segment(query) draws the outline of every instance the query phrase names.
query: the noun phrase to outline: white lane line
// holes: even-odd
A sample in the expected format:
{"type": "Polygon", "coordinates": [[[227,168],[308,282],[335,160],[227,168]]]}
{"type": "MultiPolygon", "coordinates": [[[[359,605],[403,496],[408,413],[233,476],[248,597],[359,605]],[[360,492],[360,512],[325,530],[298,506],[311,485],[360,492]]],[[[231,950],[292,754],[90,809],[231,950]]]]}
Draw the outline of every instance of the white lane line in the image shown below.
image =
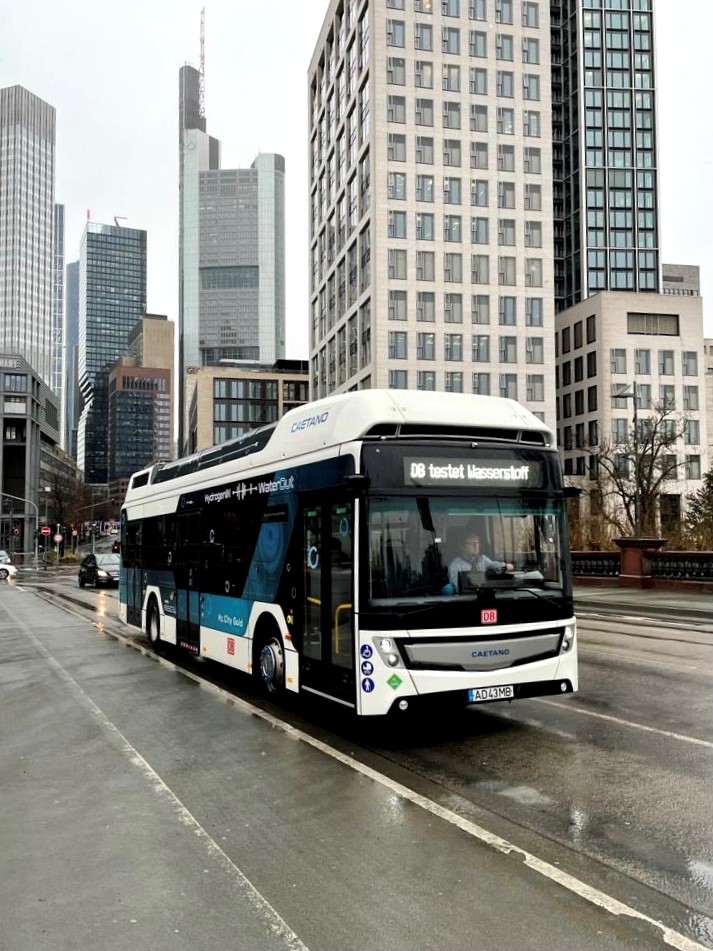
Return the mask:
{"type": "MultiPolygon", "coordinates": [[[[587,884],[498,835],[419,794],[398,782],[302,731],[292,725],[215,685],[161,657],[159,662],[193,680],[204,689],[246,713],[259,718],[288,735],[309,745],[353,770],[369,778],[427,812],[458,828],[479,841],[504,854],[518,855],[529,868],[588,902],[616,916],[629,917],[645,923],[658,930],[664,942],[679,951],[710,951],[710,949],[630,906],[587,884]]],[[[107,631],[112,636],[148,657],[157,655],[123,635],[107,631]]],[[[565,704],[556,704],[569,710],[565,704]]]]}
{"type": "Polygon", "coordinates": [[[713,742],[664,730],[585,709],[574,705],[568,705],[557,701],[547,700],[543,698],[534,698],[539,703],[565,710],[569,710],[587,716],[599,719],[638,730],[678,740],[709,749],[713,749],[713,742]]]}
{"type": "Polygon", "coordinates": [[[307,947],[273,907],[204,828],[153,768],[103,712],[59,661],[49,652],[17,614],[4,605],[5,609],[33,644],[38,652],[61,679],[67,683],[79,704],[88,710],[97,721],[100,727],[109,734],[134,765],[140,769],[155,791],[163,800],[167,800],[177,812],[179,821],[196,835],[204,844],[208,853],[234,881],[241,897],[245,899],[265,928],[291,951],[310,951],[307,947]]]}

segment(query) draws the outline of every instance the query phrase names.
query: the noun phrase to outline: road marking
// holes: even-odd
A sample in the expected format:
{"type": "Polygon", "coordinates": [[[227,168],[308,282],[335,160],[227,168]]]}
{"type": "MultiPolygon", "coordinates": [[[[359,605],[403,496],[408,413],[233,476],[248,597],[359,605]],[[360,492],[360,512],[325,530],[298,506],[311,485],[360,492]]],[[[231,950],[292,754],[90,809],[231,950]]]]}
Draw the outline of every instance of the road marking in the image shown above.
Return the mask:
{"type": "MultiPolygon", "coordinates": [[[[303,742],[357,772],[373,780],[406,800],[459,829],[502,854],[520,856],[526,866],[547,879],[563,887],[579,897],[617,917],[628,917],[645,923],[659,931],[663,941],[678,951],[710,951],[710,949],[651,917],[591,886],[500,836],[417,793],[409,788],[264,710],[162,657],[158,657],[151,651],[122,634],[108,630],[102,625],[96,624],[99,629],[150,658],[159,660],[162,665],[191,679],[202,688],[249,715],[257,717],[295,739],[303,742]]],[[[229,865],[256,895],[273,913],[299,944],[289,946],[305,948],[286,924],[198,823],[138,752],[131,747],[117,728],[107,720],[110,728],[135,754],[139,762],[188,816],[190,820],[215,847],[229,865]]],[[[55,661],[64,674],[93,708],[97,707],[69,674],[55,661]]],[[[26,632],[50,661],[54,660],[31,633],[26,632]]],[[[585,713],[589,712],[551,701],[539,701],[585,713]]],[[[698,740],[705,746],[713,745],[698,740]]],[[[613,718],[594,714],[605,719],[613,718]]]]}
{"type": "Polygon", "coordinates": [[[535,698],[537,702],[545,705],[576,712],[588,716],[657,735],[678,740],[713,750],[713,742],[660,729],[608,715],[588,710],[580,707],[542,698],[535,698]]]}
{"type": "Polygon", "coordinates": [[[132,763],[142,771],[160,798],[167,799],[178,814],[179,821],[203,841],[209,854],[236,883],[238,891],[251,907],[266,928],[291,951],[310,951],[307,947],[268,901],[199,822],[147,761],[135,748],[65,668],[35,636],[24,621],[4,604],[4,609],[24,631],[39,653],[53,670],[67,683],[79,704],[89,711],[103,729],[115,742],[128,757],[132,763]]]}

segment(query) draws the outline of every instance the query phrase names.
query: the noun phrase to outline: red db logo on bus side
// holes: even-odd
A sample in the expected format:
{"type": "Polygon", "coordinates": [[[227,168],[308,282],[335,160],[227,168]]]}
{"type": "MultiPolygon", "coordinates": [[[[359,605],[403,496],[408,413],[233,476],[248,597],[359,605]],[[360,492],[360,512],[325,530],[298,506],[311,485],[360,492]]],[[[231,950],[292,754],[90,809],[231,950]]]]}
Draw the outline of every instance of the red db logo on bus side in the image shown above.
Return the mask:
{"type": "Polygon", "coordinates": [[[227,638],[227,651],[228,655],[235,655],[235,638],[227,638]]]}
{"type": "Polygon", "coordinates": [[[487,609],[481,611],[481,624],[497,624],[497,609],[487,609]]]}

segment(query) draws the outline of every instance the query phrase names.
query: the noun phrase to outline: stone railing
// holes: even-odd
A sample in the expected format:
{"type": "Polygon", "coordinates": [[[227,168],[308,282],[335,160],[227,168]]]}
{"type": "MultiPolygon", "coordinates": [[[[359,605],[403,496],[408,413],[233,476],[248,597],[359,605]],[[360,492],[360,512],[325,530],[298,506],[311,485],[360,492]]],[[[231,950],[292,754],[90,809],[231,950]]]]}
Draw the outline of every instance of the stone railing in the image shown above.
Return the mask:
{"type": "Polygon", "coordinates": [[[713,583],[713,552],[696,552],[658,551],[648,553],[644,560],[644,570],[651,578],[690,582],[706,582],[713,583]]]}
{"type": "Polygon", "coordinates": [[[666,539],[654,538],[621,538],[615,540],[621,551],[593,552],[571,552],[572,569],[575,582],[583,584],[612,584],[625,587],[687,589],[713,593],[713,552],[686,552],[661,550],[666,539]]]}
{"type": "Polygon", "coordinates": [[[577,578],[618,578],[620,571],[620,552],[602,552],[572,551],[571,555],[573,575],[577,578]]]}

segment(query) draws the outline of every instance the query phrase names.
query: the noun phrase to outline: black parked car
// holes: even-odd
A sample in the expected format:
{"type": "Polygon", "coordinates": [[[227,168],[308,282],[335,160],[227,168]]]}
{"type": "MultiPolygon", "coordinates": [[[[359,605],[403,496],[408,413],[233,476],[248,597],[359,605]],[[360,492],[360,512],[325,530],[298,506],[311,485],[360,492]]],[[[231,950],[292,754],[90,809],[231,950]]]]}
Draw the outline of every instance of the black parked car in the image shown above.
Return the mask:
{"type": "Polygon", "coordinates": [[[79,587],[83,587],[87,584],[111,586],[118,586],[119,582],[120,558],[118,554],[110,553],[88,554],[80,564],[78,576],[79,587]]]}

